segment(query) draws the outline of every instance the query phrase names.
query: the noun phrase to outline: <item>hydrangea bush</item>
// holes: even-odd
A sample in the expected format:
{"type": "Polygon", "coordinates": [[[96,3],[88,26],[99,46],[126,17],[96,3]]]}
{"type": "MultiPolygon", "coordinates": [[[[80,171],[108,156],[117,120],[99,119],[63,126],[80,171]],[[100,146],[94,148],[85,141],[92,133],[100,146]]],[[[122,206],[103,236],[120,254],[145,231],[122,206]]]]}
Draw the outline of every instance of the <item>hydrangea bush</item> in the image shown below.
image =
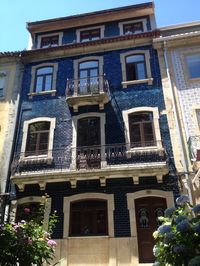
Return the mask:
{"type": "MultiPolygon", "coordinates": [[[[47,197],[44,197],[40,208],[39,215],[34,220],[34,218],[28,221],[23,220],[17,223],[8,223],[0,225],[0,265],[5,266],[29,266],[34,265],[41,266],[45,261],[49,266],[52,259],[53,259],[56,245],[55,241],[51,239],[52,229],[54,228],[56,221],[56,217],[55,213],[50,216],[48,232],[45,229],[44,221],[43,217],[44,217],[45,204],[47,201],[47,197]]],[[[25,208],[24,210],[27,214],[31,213],[25,208]]]]}
{"type": "Polygon", "coordinates": [[[159,218],[162,224],[153,235],[156,240],[156,244],[154,247],[153,251],[156,258],[155,266],[163,266],[167,265],[176,266],[200,266],[200,204],[193,207],[189,202],[189,197],[183,195],[176,199],[177,208],[169,208],[165,210],[165,216],[159,218]]]}

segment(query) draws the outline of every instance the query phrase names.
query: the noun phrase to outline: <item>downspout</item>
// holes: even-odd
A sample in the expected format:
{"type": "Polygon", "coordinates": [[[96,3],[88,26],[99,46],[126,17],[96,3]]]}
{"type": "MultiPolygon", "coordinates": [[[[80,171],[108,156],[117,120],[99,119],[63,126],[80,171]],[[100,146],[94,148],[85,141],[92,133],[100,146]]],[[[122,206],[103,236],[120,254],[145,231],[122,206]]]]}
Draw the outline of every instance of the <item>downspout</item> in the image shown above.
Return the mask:
{"type": "Polygon", "coordinates": [[[164,58],[167,76],[169,83],[169,88],[172,93],[172,103],[175,120],[176,130],[177,128],[179,138],[178,139],[181,150],[181,162],[183,167],[186,183],[185,183],[188,193],[189,198],[191,203],[193,203],[192,191],[191,186],[191,181],[188,174],[189,170],[187,159],[186,152],[183,141],[183,137],[181,129],[180,120],[178,114],[176,100],[174,89],[171,78],[169,70],[168,57],[168,50],[166,45],[166,41],[163,42],[164,46],[164,58]]]}

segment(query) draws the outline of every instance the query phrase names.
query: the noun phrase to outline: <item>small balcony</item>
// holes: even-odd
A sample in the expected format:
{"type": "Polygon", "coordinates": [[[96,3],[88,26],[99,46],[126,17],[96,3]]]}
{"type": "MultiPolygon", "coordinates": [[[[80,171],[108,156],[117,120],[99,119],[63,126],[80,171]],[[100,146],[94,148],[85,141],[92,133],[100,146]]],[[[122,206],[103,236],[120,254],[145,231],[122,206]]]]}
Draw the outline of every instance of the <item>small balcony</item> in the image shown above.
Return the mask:
{"type": "Polygon", "coordinates": [[[100,110],[104,109],[104,105],[109,101],[109,96],[108,94],[109,90],[109,86],[108,82],[105,78],[104,76],[98,76],[96,77],[91,77],[67,80],[66,95],[66,99],[70,107],[73,107],[74,112],[77,112],[79,106],[94,105],[99,105],[100,110]]]}
{"type": "Polygon", "coordinates": [[[195,169],[199,169],[200,167],[200,136],[191,136],[189,139],[188,143],[190,158],[193,163],[193,165],[195,169]]]}

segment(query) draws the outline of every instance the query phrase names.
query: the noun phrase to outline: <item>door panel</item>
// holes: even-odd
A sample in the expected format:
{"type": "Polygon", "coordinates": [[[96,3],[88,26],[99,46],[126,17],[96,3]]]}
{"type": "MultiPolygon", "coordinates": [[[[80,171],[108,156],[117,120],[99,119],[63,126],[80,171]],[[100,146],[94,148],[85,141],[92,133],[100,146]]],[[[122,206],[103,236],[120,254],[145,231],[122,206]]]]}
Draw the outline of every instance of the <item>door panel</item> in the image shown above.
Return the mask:
{"type": "Polygon", "coordinates": [[[136,219],[137,225],[138,246],[139,256],[139,262],[142,263],[149,263],[154,262],[155,259],[153,255],[153,246],[155,245],[155,241],[152,234],[156,230],[159,225],[158,216],[162,216],[164,213],[165,208],[166,210],[166,199],[158,197],[143,197],[145,198],[140,198],[135,200],[136,219]]]}

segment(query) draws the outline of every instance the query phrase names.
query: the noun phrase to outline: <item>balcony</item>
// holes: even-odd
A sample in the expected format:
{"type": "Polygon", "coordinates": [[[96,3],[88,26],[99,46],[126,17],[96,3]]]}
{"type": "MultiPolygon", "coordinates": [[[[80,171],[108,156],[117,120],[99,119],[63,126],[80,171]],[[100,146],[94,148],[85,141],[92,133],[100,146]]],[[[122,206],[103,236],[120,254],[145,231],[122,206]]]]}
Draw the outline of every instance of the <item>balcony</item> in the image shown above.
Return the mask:
{"type": "Polygon", "coordinates": [[[56,149],[52,151],[52,156],[51,160],[48,160],[43,157],[37,156],[26,156],[25,154],[19,153],[15,154],[12,164],[12,176],[13,182],[19,186],[22,182],[24,184],[34,183],[45,184],[51,182],[59,182],[89,179],[100,179],[101,182],[105,182],[105,178],[113,178],[132,177],[137,184],[140,176],[158,176],[161,180],[163,175],[167,174],[168,170],[166,153],[164,149],[158,149],[158,143],[156,143],[157,146],[146,145],[145,147],[141,147],[137,144],[131,143],[133,144],[113,144],[102,146],[79,147],[75,148],[56,149]],[[136,148],[128,149],[131,147],[138,147],[136,148]]]}
{"type": "Polygon", "coordinates": [[[109,100],[108,90],[109,88],[108,82],[105,78],[104,76],[99,76],[97,77],[91,77],[75,79],[70,80],[70,79],[67,80],[66,95],[66,99],[70,107],[73,107],[74,112],[77,112],[79,106],[94,105],[99,105],[100,110],[104,109],[104,104],[106,104],[109,100]]]}
{"type": "Polygon", "coordinates": [[[195,169],[199,169],[200,167],[200,136],[191,136],[189,139],[188,143],[190,158],[193,163],[193,165],[195,169]]]}

